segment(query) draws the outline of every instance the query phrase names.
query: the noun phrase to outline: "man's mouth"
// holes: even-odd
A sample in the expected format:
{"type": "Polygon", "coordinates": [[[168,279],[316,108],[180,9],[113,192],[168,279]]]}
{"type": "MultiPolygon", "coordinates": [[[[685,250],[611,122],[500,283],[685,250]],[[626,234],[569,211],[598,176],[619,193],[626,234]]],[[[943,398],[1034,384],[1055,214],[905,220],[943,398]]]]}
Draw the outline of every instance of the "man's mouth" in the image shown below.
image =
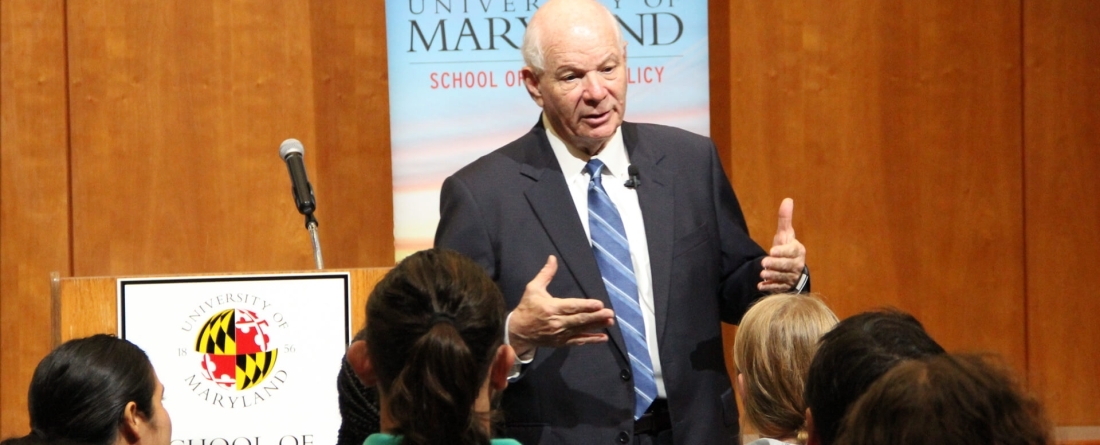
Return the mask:
{"type": "Polygon", "coordinates": [[[610,110],[601,113],[597,113],[587,114],[582,117],[582,121],[589,125],[593,126],[597,126],[602,124],[606,122],[609,118],[611,113],[610,110]]]}

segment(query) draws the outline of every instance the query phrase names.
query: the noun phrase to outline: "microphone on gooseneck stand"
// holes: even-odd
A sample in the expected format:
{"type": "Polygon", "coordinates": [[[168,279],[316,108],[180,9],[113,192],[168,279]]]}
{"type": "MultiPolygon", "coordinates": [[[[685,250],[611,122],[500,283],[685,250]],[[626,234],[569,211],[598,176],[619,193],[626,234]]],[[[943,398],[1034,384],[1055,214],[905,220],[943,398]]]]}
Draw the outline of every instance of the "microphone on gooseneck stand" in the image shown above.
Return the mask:
{"type": "Polygon", "coordinates": [[[307,177],[303,159],[304,153],[304,147],[301,142],[295,139],[286,139],[280,146],[280,154],[287,166],[292,183],[292,192],[295,202],[297,208],[300,213],[308,216],[312,214],[316,207],[313,191],[307,177]]]}
{"type": "Polygon", "coordinates": [[[632,164],[627,167],[628,176],[629,176],[628,180],[624,182],[624,186],[631,189],[636,189],[641,184],[639,177],[638,168],[632,164]]]}
{"type": "Polygon", "coordinates": [[[292,138],[282,142],[280,146],[280,155],[286,164],[289,172],[292,184],[292,193],[298,211],[305,216],[306,227],[309,231],[313,242],[314,256],[317,269],[323,269],[323,262],[317,229],[318,223],[312,213],[317,209],[312,187],[308,180],[304,164],[304,147],[301,142],[292,138]]]}

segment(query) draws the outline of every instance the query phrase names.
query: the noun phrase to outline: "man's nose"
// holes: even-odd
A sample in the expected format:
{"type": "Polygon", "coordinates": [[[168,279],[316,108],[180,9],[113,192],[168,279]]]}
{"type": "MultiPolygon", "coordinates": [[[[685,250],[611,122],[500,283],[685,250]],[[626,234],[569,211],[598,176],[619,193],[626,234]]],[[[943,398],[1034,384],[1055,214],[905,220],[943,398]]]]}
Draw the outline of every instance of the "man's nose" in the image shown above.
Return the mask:
{"type": "Polygon", "coordinates": [[[584,78],[583,84],[584,92],[584,98],[588,100],[597,101],[601,101],[607,96],[607,89],[605,85],[605,81],[597,72],[589,72],[584,78]]]}

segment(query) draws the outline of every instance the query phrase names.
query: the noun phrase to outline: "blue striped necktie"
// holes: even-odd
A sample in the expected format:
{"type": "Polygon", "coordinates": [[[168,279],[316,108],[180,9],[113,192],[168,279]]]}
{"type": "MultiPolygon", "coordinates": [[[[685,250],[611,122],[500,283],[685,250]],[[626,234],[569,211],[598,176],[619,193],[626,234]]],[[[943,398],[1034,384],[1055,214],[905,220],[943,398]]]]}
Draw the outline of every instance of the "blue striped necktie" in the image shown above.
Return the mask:
{"type": "Polygon", "coordinates": [[[604,165],[599,159],[591,159],[586,166],[591,178],[588,189],[588,216],[593,251],[625,342],[631,365],[635,392],[635,420],[646,411],[657,396],[657,388],[646,339],[645,328],[638,295],[637,283],[633,268],[625,230],[620,215],[602,185],[601,174],[604,165]]]}

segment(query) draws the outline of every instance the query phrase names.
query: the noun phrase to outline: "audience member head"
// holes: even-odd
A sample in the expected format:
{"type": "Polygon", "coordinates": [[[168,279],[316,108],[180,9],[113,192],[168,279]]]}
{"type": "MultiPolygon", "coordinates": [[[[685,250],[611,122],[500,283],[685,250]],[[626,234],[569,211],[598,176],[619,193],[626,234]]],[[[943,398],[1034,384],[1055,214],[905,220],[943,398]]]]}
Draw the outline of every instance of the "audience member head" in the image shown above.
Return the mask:
{"type": "Polygon", "coordinates": [[[5,440],[3,445],[24,444],[125,445],[129,444],[168,445],[171,439],[171,421],[162,404],[163,389],[146,354],[139,348],[128,341],[111,336],[101,334],[66,342],[46,356],[35,369],[28,394],[28,404],[32,433],[22,438],[5,440]]]}
{"type": "Polygon", "coordinates": [[[805,443],[805,417],[806,407],[803,397],[805,379],[819,339],[838,322],[836,315],[818,297],[790,294],[780,294],[761,299],[747,311],[739,325],[733,348],[733,357],[738,373],[738,382],[744,407],[745,418],[764,436],[790,442],[805,443]]]}
{"type": "Polygon", "coordinates": [[[990,362],[979,356],[940,355],[901,363],[872,384],[851,409],[844,421],[837,443],[847,445],[891,444],[896,445],[1045,445],[1051,442],[1049,425],[1044,417],[1039,403],[1023,391],[1003,365],[990,362]]]}
{"type": "Polygon", "coordinates": [[[919,322],[912,316],[902,312],[890,310],[861,313],[840,322],[829,332],[823,336],[813,360],[806,380],[805,399],[809,410],[810,442],[831,445],[835,440],[843,417],[848,409],[874,381],[902,361],[945,353],[943,348],[930,337],[919,322]]]}
{"type": "Polygon", "coordinates": [[[507,386],[507,377],[515,357],[511,348],[503,344],[505,311],[503,297],[496,285],[475,262],[453,251],[433,249],[416,253],[402,261],[377,284],[367,303],[366,341],[353,342],[347,358],[365,384],[378,386],[381,400],[381,428],[383,432],[403,436],[403,444],[488,444],[490,435],[490,400],[494,391],[500,392],[507,386]]]}

